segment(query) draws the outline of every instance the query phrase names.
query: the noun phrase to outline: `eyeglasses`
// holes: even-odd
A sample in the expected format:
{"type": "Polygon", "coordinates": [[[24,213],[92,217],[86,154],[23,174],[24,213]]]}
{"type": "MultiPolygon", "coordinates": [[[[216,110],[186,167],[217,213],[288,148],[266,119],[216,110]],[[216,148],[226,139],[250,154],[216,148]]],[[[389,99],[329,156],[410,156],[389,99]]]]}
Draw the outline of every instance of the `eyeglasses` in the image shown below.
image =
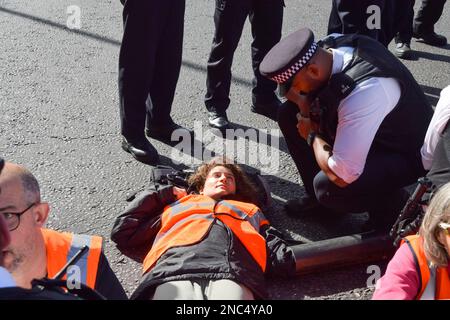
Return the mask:
{"type": "Polygon", "coordinates": [[[441,222],[437,225],[448,235],[450,235],[450,225],[449,223],[441,222]]]}
{"type": "Polygon", "coordinates": [[[16,213],[14,212],[5,212],[1,213],[4,217],[9,231],[13,231],[19,227],[20,223],[20,217],[27,211],[35,205],[39,203],[37,202],[36,202],[27,207],[26,209],[21,212],[16,213]]]}

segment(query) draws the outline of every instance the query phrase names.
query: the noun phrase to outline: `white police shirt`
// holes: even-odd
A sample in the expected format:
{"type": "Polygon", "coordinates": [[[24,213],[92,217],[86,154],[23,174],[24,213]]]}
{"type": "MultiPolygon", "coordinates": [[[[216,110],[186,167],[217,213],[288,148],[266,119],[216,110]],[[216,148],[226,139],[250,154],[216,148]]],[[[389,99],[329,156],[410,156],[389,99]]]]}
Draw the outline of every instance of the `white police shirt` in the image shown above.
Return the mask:
{"type": "MultiPolygon", "coordinates": [[[[338,123],[335,140],[333,148],[333,154],[328,160],[328,166],[336,175],[349,184],[357,180],[363,171],[369,150],[380,125],[386,116],[392,111],[399,101],[401,93],[400,85],[396,79],[390,78],[373,77],[359,83],[351,93],[344,99],[340,103],[338,107],[338,123]]],[[[350,47],[339,47],[341,48],[331,49],[333,56],[333,60],[332,75],[341,72],[350,62],[353,56],[354,48],[350,47]]]]}
{"type": "Polygon", "coordinates": [[[11,275],[5,268],[1,267],[0,268],[0,288],[12,287],[16,287],[16,284],[12,276],[11,275]]]}
{"type": "Polygon", "coordinates": [[[424,141],[424,143],[421,149],[422,162],[425,170],[429,170],[431,167],[435,148],[441,137],[443,131],[450,118],[450,86],[448,86],[441,91],[441,92],[439,101],[435,109],[434,114],[428,127],[424,141]]]}

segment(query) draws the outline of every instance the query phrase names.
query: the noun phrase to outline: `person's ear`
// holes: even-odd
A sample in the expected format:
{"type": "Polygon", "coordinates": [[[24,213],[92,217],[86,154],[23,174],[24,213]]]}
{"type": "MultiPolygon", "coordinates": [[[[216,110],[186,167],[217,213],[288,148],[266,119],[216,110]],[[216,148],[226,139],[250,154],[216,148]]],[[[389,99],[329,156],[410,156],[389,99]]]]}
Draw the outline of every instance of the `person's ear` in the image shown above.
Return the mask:
{"type": "Polygon", "coordinates": [[[315,80],[319,80],[321,76],[321,70],[318,64],[314,63],[310,63],[307,67],[306,72],[309,78],[315,80]]]}
{"type": "Polygon", "coordinates": [[[39,227],[43,227],[43,226],[47,220],[49,213],[50,207],[49,209],[49,204],[45,202],[41,202],[35,206],[34,213],[34,221],[39,227]]]}

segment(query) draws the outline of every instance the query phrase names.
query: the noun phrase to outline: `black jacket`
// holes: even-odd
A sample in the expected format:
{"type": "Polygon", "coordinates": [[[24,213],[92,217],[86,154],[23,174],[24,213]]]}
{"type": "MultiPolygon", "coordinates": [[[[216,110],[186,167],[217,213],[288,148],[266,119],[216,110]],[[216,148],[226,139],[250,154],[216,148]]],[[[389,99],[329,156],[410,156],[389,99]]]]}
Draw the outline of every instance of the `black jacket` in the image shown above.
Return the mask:
{"type": "MultiPolygon", "coordinates": [[[[141,283],[133,294],[131,298],[142,299],[150,299],[156,286],[164,282],[180,280],[207,279],[215,280],[220,279],[230,279],[246,286],[259,298],[264,298],[266,294],[265,285],[265,276],[257,263],[239,240],[225,224],[216,218],[205,238],[199,243],[187,246],[180,246],[169,249],[158,260],[155,266],[143,276],[141,283]]],[[[145,191],[137,196],[116,220],[112,231],[111,238],[117,244],[117,248],[123,253],[139,262],[143,260],[151,248],[153,241],[161,226],[158,218],[165,206],[177,201],[170,186],[157,192],[145,191]]],[[[291,276],[295,275],[295,259],[292,251],[282,239],[281,234],[270,226],[266,225],[259,231],[266,240],[267,248],[267,267],[266,271],[267,275],[291,276]]]]}

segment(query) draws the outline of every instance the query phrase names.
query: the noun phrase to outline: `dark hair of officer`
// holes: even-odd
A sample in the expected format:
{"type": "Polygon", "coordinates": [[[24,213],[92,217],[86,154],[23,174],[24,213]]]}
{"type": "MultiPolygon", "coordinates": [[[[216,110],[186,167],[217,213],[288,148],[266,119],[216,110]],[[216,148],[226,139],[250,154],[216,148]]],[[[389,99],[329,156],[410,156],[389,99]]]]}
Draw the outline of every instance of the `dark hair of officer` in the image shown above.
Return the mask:
{"type": "Polygon", "coordinates": [[[224,157],[219,157],[211,160],[211,161],[200,166],[193,175],[189,177],[188,183],[195,191],[200,192],[203,188],[209,172],[215,167],[220,166],[227,168],[232,172],[235,179],[236,187],[236,193],[227,197],[226,198],[244,202],[257,203],[257,190],[253,183],[251,182],[246,174],[239,165],[235,164],[230,160],[224,157]]]}

